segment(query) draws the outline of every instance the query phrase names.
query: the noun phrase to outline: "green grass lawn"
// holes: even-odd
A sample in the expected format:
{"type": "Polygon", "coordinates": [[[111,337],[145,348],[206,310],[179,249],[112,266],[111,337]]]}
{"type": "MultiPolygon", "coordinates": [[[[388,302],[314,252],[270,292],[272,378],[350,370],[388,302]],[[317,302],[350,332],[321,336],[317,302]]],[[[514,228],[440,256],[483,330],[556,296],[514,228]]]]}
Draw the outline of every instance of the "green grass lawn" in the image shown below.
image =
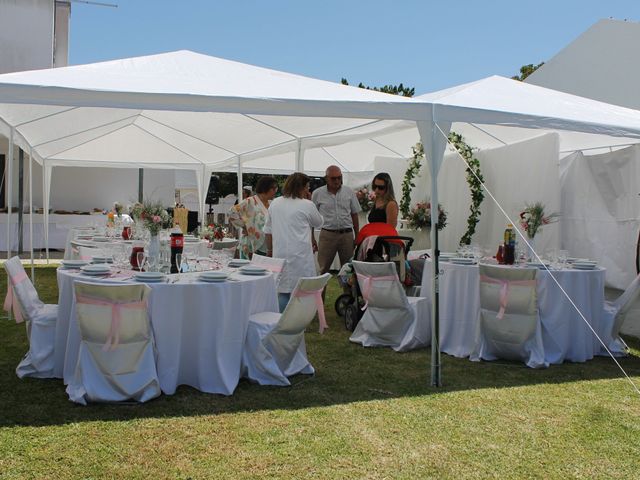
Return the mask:
{"type": "MultiPolygon", "coordinates": [[[[61,380],[18,379],[13,371],[27,349],[24,327],[3,319],[1,326],[0,373],[0,479],[20,478],[320,478],[640,478],[640,399],[611,360],[602,357],[583,364],[565,364],[538,371],[510,362],[476,363],[443,355],[443,388],[430,387],[429,349],[400,354],[387,349],[367,349],[348,343],[348,333],[331,307],[339,289],[333,280],[327,301],[328,332],[319,336],[315,322],[306,335],[308,355],[317,372],[313,377],[295,376],[292,388],[262,387],[242,381],[232,397],[205,394],[184,386],[175,393],[141,405],[94,405],[83,407],[69,403],[61,380]]],[[[58,302],[54,268],[38,268],[36,286],[44,302],[58,302]]],[[[629,338],[634,353],[620,362],[638,385],[640,382],[639,342],[629,338]]],[[[5,293],[6,278],[1,278],[0,292],[5,293]]]]}

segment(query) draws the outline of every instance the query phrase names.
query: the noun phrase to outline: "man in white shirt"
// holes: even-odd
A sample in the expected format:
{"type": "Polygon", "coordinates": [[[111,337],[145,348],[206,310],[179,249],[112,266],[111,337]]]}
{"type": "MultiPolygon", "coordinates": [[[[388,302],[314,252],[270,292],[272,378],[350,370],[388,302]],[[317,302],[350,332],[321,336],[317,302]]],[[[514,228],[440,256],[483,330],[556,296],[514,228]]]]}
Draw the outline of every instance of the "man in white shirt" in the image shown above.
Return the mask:
{"type": "Polygon", "coordinates": [[[337,252],[341,265],[350,260],[354,250],[354,240],[359,230],[358,214],[361,210],[360,205],[353,190],[342,184],[342,172],[338,166],[333,165],[326,168],[326,185],[315,190],[312,194],[312,201],[316,206],[324,220],[317,244],[314,237],[312,237],[313,246],[318,249],[318,261],[321,275],[328,272],[337,252]]]}

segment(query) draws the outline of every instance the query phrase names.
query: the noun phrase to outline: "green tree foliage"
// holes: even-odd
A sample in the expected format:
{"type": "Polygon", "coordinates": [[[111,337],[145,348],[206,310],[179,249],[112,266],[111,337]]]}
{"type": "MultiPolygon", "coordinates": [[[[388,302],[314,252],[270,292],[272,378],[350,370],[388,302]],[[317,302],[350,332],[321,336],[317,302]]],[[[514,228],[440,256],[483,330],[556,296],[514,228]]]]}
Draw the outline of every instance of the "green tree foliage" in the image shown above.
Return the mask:
{"type": "MultiPolygon", "coordinates": [[[[385,85],[381,87],[372,87],[366,86],[361,81],[358,85],[359,88],[367,89],[395,95],[399,95],[407,97],[412,97],[415,93],[415,88],[406,87],[401,83],[398,85],[385,85]]],[[[345,85],[349,85],[348,81],[345,77],[341,79],[341,84],[345,85]]]]}
{"type": "Polygon", "coordinates": [[[542,62],[537,65],[530,64],[522,66],[520,69],[520,75],[518,75],[511,77],[512,79],[520,81],[523,81],[530,75],[543,65],[546,62],[542,62]]]}

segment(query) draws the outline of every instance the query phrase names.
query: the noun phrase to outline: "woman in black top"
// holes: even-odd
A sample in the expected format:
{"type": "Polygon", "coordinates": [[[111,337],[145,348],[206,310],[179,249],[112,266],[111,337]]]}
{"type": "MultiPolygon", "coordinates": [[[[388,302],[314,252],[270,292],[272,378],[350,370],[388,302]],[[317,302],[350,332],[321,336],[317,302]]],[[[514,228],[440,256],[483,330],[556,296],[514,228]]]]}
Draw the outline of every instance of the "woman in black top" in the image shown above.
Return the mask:
{"type": "Polygon", "coordinates": [[[395,228],[397,223],[399,207],[395,199],[392,181],[388,173],[381,172],[375,176],[372,183],[372,189],[375,193],[376,197],[374,205],[368,217],[369,223],[379,222],[383,223],[387,223],[395,228]]]}

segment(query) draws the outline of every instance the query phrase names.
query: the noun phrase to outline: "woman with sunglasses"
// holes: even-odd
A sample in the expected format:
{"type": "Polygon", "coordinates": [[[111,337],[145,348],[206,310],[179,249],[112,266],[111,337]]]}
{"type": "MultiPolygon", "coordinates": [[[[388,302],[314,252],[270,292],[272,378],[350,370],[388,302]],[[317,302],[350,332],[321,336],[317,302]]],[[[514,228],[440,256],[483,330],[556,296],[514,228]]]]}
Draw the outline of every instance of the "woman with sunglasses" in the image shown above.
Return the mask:
{"type": "Polygon", "coordinates": [[[392,181],[388,173],[382,172],[375,176],[372,182],[372,190],[375,194],[375,202],[368,217],[369,223],[379,222],[389,224],[395,228],[397,223],[399,207],[395,199],[392,181]]]}

